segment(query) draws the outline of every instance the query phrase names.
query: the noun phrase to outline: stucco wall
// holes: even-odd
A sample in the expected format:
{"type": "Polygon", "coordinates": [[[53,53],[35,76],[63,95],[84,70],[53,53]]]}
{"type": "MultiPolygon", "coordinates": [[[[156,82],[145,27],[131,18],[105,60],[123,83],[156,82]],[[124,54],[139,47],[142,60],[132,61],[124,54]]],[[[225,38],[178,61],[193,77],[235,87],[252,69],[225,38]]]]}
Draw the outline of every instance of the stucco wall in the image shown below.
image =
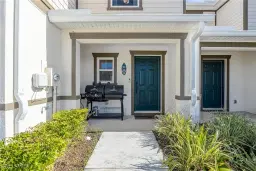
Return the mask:
{"type": "MultiPolygon", "coordinates": [[[[17,53],[20,63],[20,67],[18,71],[19,88],[23,90],[25,94],[25,98],[27,101],[50,97],[52,96],[51,89],[35,93],[32,89],[32,74],[44,71],[44,67],[53,67],[56,71],[58,63],[55,58],[60,55],[61,51],[61,43],[60,45],[61,34],[60,30],[50,23],[49,22],[46,14],[41,11],[29,0],[19,0],[19,20],[18,49],[17,53]]],[[[8,29],[5,29],[4,35],[5,39],[1,39],[1,43],[5,42],[6,47],[4,55],[1,54],[1,61],[4,60],[4,68],[8,69],[8,72],[4,72],[5,82],[4,86],[1,86],[1,92],[3,89],[5,93],[4,98],[4,104],[13,103],[17,100],[13,96],[14,88],[14,84],[16,77],[13,66],[13,62],[14,56],[13,51],[14,43],[9,41],[13,39],[14,34],[13,31],[13,12],[14,14],[13,5],[13,0],[6,1],[9,5],[6,9],[7,14],[5,20],[6,27],[8,24],[8,29]]],[[[24,119],[19,123],[19,131],[23,131],[30,127],[34,126],[39,123],[51,118],[52,110],[52,103],[36,105],[32,103],[28,109],[28,113],[24,119]],[[48,106],[47,110],[41,108],[48,106]]],[[[14,119],[18,112],[18,108],[14,110],[1,111],[1,123],[0,138],[13,136],[14,132],[14,119]]],[[[2,76],[1,81],[2,83],[2,76]]]]}
{"type": "Polygon", "coordinates": [[[233,26],[237,29],[239,30],[243,30],[243,0],[230,0],[229,2],[220,9],[217,12],[217,26],[233,26]]]}
{"type": "Polygon", "coordinates": [[[244,106],[246,111],[256,114],[256,104],[255,106],[256,98],[256,89],[255,91],[256,85],[256,79],[255,75],[256,71],[256,57],[255,52],[244,52],[243,55],[244,73],[244,96],[245,106],[244,106]]]}
{"type": "Polygon", "coordinates": [[[256,113],[255,102],[254,98],[256,94],[255,87],[256,77],[252,74],[256,72],[256,61],[255,52],[203,52],[202,55],[231,55],[230,64],[230,111],[246,111],[254,113],[256,113]],[[237,100],[237,103],[234,103],[234,100],[237,100]]]}
{"type": "MultiPolygon", "coordinates": [[[[124,90],[127,95],[124,100],[124,110],[126,116],[131,114],[131,60],[130,50],[146,50],[167,51],[165,63],[166,82],[165,89],[166,89],[165,98],[166,103],[165,105],[166,111],[175,111],[175,87],[176,69],[175,65],[176,55],[176,44],[141,44],[136,44],[81,44],[81,78],[80,91],[84,93],[86,85],[91,85],[93,81],[94,77],[94,72],[93,58],[92,53],[119,53],[117,61],[117,80],[118,84],[124,85],[124,90]],[[124,62],[127,66],[127,71],[126,75],[122,75],[121,67],[124,62]]],[[[117,107],[120,106],[119,102],[109,102],[109,106],[113,106],[117,107]]]]}
{"type": "Polygon", "coordinates": [[[91,9],[93,13],[106,13],[104,12],[111,13],[183,13],[183,0],[143,0],[143,11],[137,10],[121,10],[123,11],[117,10],[112,11],[114,10],[107,11],[108,4],[108,0],[79,0],[78,2],[79,6],[77,7],[82,8],[91,9]]]}
{"type": "MultiPolygon", "coordinates": [[[[51,90],[38,92],[35,94],[31,87],[31,78],[33,73],[44,72],[44,67],[53,67],[56,65],[56,61],[53,59],[60,54],[60,30],[51,24],[49,22],[46,14],[40,11],[33,3],[28,0],[20,1],[19,22],[19,58],[24,59],[21,68],[22,72],[20,75],[23,85],[25,94],[27,100],[33,100],[47,97],[47,92],[51,97],[51,90]],[[33,25],[31,25],[31,21],[33,21],[33,25]],[[34,97],[32,97],[34,93],[34,97]]],[[[42,114],[41,112],[42,108],[47,105],[43,104],[37,106],[29,107],[29,111],[27,117],[23,120],[24,124],[21,124],[21,130],[24,130],[29,127],[34,125],[47,119],[46,111],[44,109],[42,114]]],[[[48,112],[52,112],[52,105],[48,103],[48,112]]]]}

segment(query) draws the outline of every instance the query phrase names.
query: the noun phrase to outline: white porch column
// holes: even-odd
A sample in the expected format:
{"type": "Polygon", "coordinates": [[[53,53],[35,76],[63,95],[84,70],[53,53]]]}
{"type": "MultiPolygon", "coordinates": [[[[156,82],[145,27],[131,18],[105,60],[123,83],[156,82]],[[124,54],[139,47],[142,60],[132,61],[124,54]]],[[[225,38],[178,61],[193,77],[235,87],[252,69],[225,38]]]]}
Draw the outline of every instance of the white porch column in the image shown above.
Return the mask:
{"type": "Polygon", "coordinates": [[[187,41],[184,40],[186,39],[180,39],[180,43],[177,46],[177,51],[176,49],[177,54],[176,59],[176,95],[175,100],[176,98],[176,111],[183,114],[187,117],[189,117],[190,111],[190,97],[188,93],[187,95],[187,89],[189,86],[190,82],[188,78],[190,71],[188,70],[189,62],[189,47],[187,41]]]}
{"type": "Polygon", "coordinates": [[[66,30],[62,31],[62,54],[60,58],[61,64],[60,62],[61,67],[59,67],[60,71],[60,75],[61,77],[59,87],[58,86],[59,91],[59,95],[58,99],[60,102],[60,110],[73,109],[81,108],[80,107],[80,45],[77,41],[76,39],[71,39],[70,36],[70,32],[69,30],[66,30]]]}
{"type": "Polygon", "coordinates": [[[200,89],[200,84],[199,86],[200,80],[200,42],[199,38],[203,32],[204,28],[205,28],[205,24],[204,22],[200,22],[198,28],[198,30],[194,33],[191,34],[190,44],[191,48],[190,50],[191,64],[192,69],[191,72],[191,115],[194,123],[195,122],[199,122],[200,120],[200,98],[199,100],[200,93],[199,95],[200,89]]]}

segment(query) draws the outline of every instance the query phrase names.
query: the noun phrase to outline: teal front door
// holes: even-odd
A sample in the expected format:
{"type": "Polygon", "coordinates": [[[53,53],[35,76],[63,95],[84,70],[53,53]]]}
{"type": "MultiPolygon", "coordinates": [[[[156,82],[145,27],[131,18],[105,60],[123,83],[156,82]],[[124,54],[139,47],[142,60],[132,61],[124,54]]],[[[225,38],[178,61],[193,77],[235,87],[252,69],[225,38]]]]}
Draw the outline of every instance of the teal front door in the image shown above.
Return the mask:
{"type": "Polygon", "coordinates": [[[144,57],[136,56],[135,59],[135,66],[134,97],[134,111],[160,111],[160,57],[155,57],[157,56],[151,57],[144,57]]]}
{"type": "Polygon", "coordinates": [[[205,60],[207,61],[203,61],[202,65],[203,65],[202,81],[203,95],[202,99],[203,98],[202,102],[203,108],[212,108],[210,109],[218,108],[216,109],[224,108],[224,61],[209,61],[205,60]]]}

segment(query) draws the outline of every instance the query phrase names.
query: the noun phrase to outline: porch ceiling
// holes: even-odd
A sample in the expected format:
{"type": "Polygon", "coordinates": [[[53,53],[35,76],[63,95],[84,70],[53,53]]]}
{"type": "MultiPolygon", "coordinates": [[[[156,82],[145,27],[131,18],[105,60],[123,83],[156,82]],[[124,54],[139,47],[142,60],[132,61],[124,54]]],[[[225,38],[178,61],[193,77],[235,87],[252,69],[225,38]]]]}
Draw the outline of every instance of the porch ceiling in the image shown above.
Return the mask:
{"type": "Polygon", "coordinates": [[[136,14],[91,14],[89,10],[77,9],[79,10],[57,10],[49,11],[48,14],[49,20],[61,29],[72,29],[81,30],[89,32],[188,32],[194,29],[196,29],[195,26],[199,22],[213,22],[215,16],[210,14],[196,14],[192,15],[180,14],[136,14]]]}

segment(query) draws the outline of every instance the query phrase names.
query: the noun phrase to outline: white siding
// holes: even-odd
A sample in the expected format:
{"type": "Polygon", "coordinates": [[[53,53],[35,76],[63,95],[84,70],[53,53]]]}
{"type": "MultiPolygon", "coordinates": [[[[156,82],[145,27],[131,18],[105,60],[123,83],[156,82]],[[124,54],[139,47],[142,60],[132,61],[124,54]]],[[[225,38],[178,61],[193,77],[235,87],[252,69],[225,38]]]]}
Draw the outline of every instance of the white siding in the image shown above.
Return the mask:
{"type": "Polygon", "coordinates": [[[104,12],[113,13],[136,13],[134,12],[142,13],[140,12],[149,13],[183,13],[183,0],[143,0],[143,11],[124,11],[126,10],[118,11],[109,11],[107,10],[108,4],[108,0],[79,0],[78,3],[79,4],[78,7],[80,8],[84,8],[91,9],[93,13],[106,13],[104,12]]]}
{"type": "Polygon", "coordinates": [[[243,30],[243,0],[230,0],[228,3],[219,10],[218,9],[217,16],[217,26],[232,26],[239,30],[243,30]]]}
{"type": "Polygon", "coordinates": [[[248,0],[248,29],[251,30],[256,30],[256,0],[248,0]]]}
{"type": "Polygon", "coordinates": [[[49,4],[51,4],[54,8],[55,9],[75,9],[76,7],[76,0],[48,0],[49,4]]]}

